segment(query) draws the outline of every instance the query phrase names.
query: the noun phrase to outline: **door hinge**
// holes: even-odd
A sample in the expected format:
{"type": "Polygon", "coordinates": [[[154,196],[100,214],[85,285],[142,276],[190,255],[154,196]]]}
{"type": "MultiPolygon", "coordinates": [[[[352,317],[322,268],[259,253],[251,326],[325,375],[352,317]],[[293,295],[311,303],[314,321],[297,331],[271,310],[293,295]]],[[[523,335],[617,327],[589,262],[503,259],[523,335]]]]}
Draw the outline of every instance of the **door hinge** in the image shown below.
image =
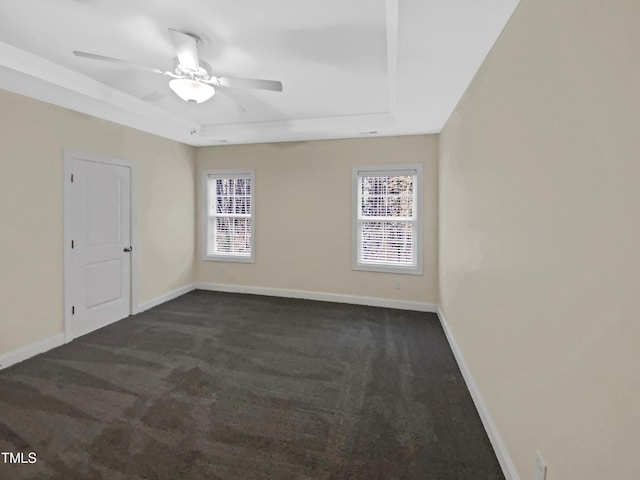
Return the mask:
{"type": "Polygon", "coordinates": [[[71,183],[75,182],[74,181],[74,174],[71,174],[71,183]]]}
{"type": "Polygon", "coordinates": [[[75,313],[75,306],[72,306],[71,312],[73,316],[75,313]]]}

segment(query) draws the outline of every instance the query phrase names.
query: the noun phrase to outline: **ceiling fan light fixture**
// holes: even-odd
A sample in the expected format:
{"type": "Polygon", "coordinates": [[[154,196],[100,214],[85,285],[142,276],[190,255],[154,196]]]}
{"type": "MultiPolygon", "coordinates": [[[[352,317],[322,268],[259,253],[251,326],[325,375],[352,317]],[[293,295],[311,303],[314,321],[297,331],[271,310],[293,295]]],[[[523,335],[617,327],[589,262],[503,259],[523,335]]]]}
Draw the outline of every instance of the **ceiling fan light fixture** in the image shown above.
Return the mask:
{"type": "Polygon", "coordinates": [[[186,78],[172,79],[169,83],[170,88],[184,101],[189,102],[201,103],[206,101],[212,97],[215,93],[215,89],[210,85],[186,78]]]}

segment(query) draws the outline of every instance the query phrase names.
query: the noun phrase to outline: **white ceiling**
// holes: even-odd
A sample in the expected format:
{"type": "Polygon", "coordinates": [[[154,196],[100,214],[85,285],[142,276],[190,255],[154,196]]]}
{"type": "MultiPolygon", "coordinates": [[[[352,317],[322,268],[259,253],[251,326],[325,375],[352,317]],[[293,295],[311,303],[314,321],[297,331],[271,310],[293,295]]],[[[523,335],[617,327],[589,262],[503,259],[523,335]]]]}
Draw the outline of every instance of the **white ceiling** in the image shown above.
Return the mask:
{"type": "Polygon", "coordinates": [[[183,0],[177,1],[135,0],[0,0],[0,88],[5,89],[193,145],[209,145],[428,133],[438,134],[513,11],[519,0],[310,0],[183,0]],[[175,53],[167,29],[171,27],[201,36],[200,58],[210,64],[217,75],[272,79],[283,82],[283,92],[236,89],[227,90],[247,111],[232,114],[221,95],[196,106],[183,102],[168,89],[168,77],[123,66],[75,57],[73,49],[124,59],[170,71],[175,53]]]}

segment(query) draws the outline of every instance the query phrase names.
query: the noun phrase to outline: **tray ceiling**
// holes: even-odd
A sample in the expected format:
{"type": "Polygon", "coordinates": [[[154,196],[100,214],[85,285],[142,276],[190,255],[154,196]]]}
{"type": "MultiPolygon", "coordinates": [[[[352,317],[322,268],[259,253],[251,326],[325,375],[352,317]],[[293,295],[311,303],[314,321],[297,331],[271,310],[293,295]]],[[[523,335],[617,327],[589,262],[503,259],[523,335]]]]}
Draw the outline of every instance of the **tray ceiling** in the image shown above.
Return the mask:
{"type": "Polygon", "coordinates": [[[297,0],[245,1],[185,0],[175,2],[104,0],[3,0],[0,4],[0,88],[6,89],[193,145],[245,143],[439,132],[517,4],[517,0],[438,0],[297,0]],[[172,70],[176,54],[167,28],[174,28],[200,36],[199,56],[219,75],[273,79],[283,82],[283,92],[237,89],[225,91],[247,110],[241,113],[235,112],[221,94],[198,106],[183,102],[169,89],[167,76],[119,65],[75,57],[74,49],[128,60],[164,70],[172,70]]]}

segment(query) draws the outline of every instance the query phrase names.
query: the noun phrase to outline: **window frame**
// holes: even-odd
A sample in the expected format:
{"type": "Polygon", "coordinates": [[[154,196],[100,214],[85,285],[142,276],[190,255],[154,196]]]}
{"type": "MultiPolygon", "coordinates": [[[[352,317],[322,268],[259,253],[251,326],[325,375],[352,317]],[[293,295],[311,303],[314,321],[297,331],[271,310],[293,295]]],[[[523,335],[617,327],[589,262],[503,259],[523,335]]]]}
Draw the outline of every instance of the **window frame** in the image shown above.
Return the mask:
{"type": "Polygon", "coordinates": [[[223,169],[207,169],[202,171],[201,181],[202,185],[201,205],[202,209],[201,220],[201,225],[202,259],[206,261],[212,261],[242,263],[255,263],[255,220],[256,216],[255,211],[255,169],[235,169],[231,170],[223,169]],[[226,178],[249,178],[251,181],[251,213],[249,218],[251,219],[251,255],[247,256],[243,256],[227,254],[208,254],[209,212],[209,180],[210,176],[226,178]]]}
{"type": "Polygon", "coordinates": [[[422,275],[423,271],[423,170],[422,164],[392,164],[370,165],[353,165],[352,170],[352,270],[363,271],[415,275],[422,275]],[[363,220],[359,216],[360,210],[359,197],[360,199],[359,178],[363,176],[388,175],[400,175],[408,171],[415,171],[416,179],[414,186],[415,201],[414,208],[415,224],[416,228],[415,235],[415,251],[416,265],[407,266],[393,265],[376,265],[360,262],[361,230],[360,225],[363,220]]]}

